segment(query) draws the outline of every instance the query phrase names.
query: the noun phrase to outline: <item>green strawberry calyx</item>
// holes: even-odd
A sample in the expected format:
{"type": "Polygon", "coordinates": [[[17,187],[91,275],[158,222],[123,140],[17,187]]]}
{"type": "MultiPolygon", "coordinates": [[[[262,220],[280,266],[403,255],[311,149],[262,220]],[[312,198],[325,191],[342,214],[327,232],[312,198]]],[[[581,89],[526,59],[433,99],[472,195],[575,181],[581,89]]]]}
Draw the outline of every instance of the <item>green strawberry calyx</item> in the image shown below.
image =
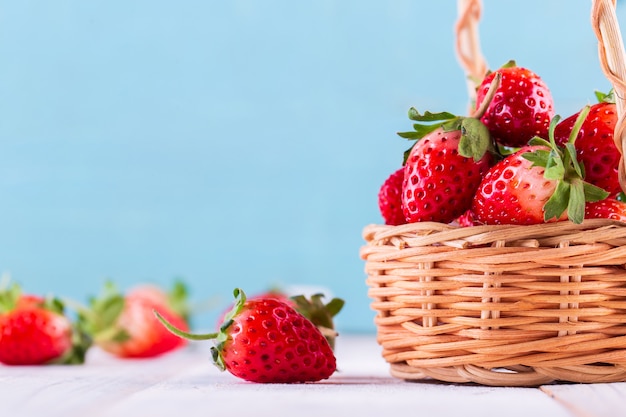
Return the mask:
{"type": "Polygon", "coordinates": [[[123,328],[117,325],[117,321],[121,314],[125,306],[125,299],[122,293],[112,281],[106,281],[99,296],[89,298],[89,306],[76,305],[79,321],[87,333],[91,335],[97,343],[121,343],[130,339],[129,333],[123,328]]]}
{"type": "Polygon", "coordinates": [[[577,161],[575,143],[578,133],[590,110],[590,106],[585,106],[579,114],[567,142],[562,148],[556,144],[554,137],[555,128],[561,118],[557,115],[551,120],[549,131],[549,141],[539,137],[532,138],[529,144],[542,146],[547,148],[525,153],[521,156],[533,163],[532,166],[539,166],[545,168],[544,177],[549,180],[555,180],[557,184],[554,192],[544,206],[544,221],[560,217],[566,210],[569,220],[576,224],[583,223],[585,211],[585,203],[599,201],[608,197],[609,193],[601,188],[584,181],[584,166],[577,161]]]}
{"type": "Polygon", "coordinates": [[[316,293],[308,298],[303,295],[299,295],[290,297],[295,303],[297,311],[312,322],[320,331],[324,336],[333,350],[335,346],[335,340],[338,335],[334,325],[334,318],[342,309],[345,304],[344,300],[338,298],[334,298],[324,305],[323,299],[324,295],[320,293],[316,293]]]}
{"type": "Polygon", "coordinates": [[[607,93],[606,93],[599,91],[595,91],[595,95],[598,102],[599,103],[610,103],[615,104],[615,94],[614,89],[612,89],[607,93]]]}
{"type": "MultiPolygon", "coordinates": [[[[447,132],[461,130],[461,136],[458,149],[460,155],[468,158],[472,158],[476,161],[480,160],[487,151],[497,154],[497,149],[494,145],[488,129],[480,120],[493,99],[501,81],[501,73],[496,73],[487,93],[480,106],[469,117],[458,116],[448,112],[432,113],[428,111],[422,114],[412,106],[408,112],[409,119],[418,122],[413,125],[413,131],[396,133],[402,138],[417,141],[440,128],[447,132]]],[[[407,160],[414,143],[409,149],[405,151],[403,163],[407,160]]]]}

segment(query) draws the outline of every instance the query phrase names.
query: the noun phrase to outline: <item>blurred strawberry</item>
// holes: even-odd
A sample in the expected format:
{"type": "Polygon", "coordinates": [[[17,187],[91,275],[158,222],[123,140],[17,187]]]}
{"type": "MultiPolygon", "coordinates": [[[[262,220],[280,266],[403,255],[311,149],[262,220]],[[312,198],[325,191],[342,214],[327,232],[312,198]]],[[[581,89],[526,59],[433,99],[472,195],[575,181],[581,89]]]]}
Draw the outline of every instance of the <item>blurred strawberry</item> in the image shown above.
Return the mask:
{"type": "Polygon", "coordinates": [[[186,289],[181,282],[177,282],[171,292],[167,293],[157,286],[151,285],[140,285],[123,294],[112,283],[107,283],[100,297],[91,300],[89,309],[81,311],[89,331],[93,335],[94,343],[102,349],[116,356],[124,358],[144,358],[157,356],[184,347],[185,341],[173,335],[165,329],[154,316],[153,311],[158,311],[171,322],[182,329],[188,329],[188,310],[185,302],[187,295],[186,289]]]}
{"type": "Polygon", "coordinates": [[[0,362],[9,365],[77,364],[84,363],[86,353],[91,344],[90,339],[66,316],[64,304],[58,299],[50,297],[46,298],[30,294],[23,294],[20,287],[16,284],[0,291],[0,362]]]}

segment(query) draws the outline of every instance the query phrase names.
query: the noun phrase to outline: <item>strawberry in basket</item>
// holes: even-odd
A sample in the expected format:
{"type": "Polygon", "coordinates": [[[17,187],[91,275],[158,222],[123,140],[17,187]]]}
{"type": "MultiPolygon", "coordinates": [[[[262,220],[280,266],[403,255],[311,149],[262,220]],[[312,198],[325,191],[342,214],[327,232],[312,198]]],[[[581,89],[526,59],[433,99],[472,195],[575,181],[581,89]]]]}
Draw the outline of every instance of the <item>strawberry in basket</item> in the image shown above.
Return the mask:
{"type": "Polygon", "coordinates": [[[177,327],[155,310],[155,314],[165,327],[176,337],[193,340],[215,340],[215,345],[211,349],[214,364],[221,370],[227,370],[235,376],[248,381],[264,383],[290,383],[313,382],[326,379],[336,371],[336,359],[327,340],[313,323],[297,311],[289,304],[274,297],[247,299],[243,291],[239,289],[234,289],[235,302],[233,308],[226,316],[218,332],[206,334],[191,334],[177,327]]]}
{"type": "Polygon", "coordinates": [[[72,323],[66,314],[64,305],[59,299],[50,297],[42,297],[30,294],[24,294],[18,285],[12,285],[0,291],[0,363],[11,365],[77,364],[83,363],[87,351],[91,344],[90,340],[76,324],[72,323]]]}
{"type": "MultiPolygon", "coordinates": [[[[591,106],[589,113],[579,130],[575,143],[578,160],[582,163],[585,169],[585,180],[609,192],[612,197],[617,196],[622,190],[619,182],[618,173],[620,154],[614,143],[614,132],[617,121],[617,111],[613,93],[606,95],[597,92],[598,103],[591,106]]],[[[558,146],[563,146],[567,142],[579,113],[576,113],[560,122],[555,128],[555,140],[558,146]]]]}
{"type": "Polygon", "coordinates": [[[589,111],[587,106],[577,117],[570,138],[564,147],[557,147],[554,138],[554,129],[559,120],[558,116],[553,119],[549,131],[550,142],[538,137],[532,140],[529,145],[506,157],[489,170],[480,185],[472,204],[472,211],[477,222],[484,224],[513,224],[530,225],[569,219],[575,223],[581,223],[585,215],[585,203],[603,200],[608,196],[608,192],[583,180],[584,170],[576,159],[575,138],[589,111]]]}
{"type": "Polygon", "coordinates": [[[535,136],[547,138],[550,122],[554,116],[553,99],[550,90],[541,78],[534,72],[526,68],[517,66],[515,61],[511,60],[502,67],[486,76],[476,91],[476,103],[477,107],[482,105],[491,84],[496,74],[501,74],[501,82],[495,94],[488,107],[480,119],[487,127],[495,142],[503,146],[516,148],[524,146],[535,136]]]}
{"type": "MultiPolygon", "coordinates": [[[[467,211],[470,207],[473,196],[485,173],[491,166],[493,146],[488,129],[479,119],[486,109],[496,91],[500,81],[500,74],[493,79],[489,95],[480,108],[470,117],[459,117],[447,112],[421,114],[414,108],[409,109],[409,119],[416,121],[414,131],[398,133],[400,137],[417,141],[405,154],[405,158],[400,206],[407,223],[426,221],[450,223],[467,211]]],[[[389,217],[383,210],[383,217],[389,217]]]]}

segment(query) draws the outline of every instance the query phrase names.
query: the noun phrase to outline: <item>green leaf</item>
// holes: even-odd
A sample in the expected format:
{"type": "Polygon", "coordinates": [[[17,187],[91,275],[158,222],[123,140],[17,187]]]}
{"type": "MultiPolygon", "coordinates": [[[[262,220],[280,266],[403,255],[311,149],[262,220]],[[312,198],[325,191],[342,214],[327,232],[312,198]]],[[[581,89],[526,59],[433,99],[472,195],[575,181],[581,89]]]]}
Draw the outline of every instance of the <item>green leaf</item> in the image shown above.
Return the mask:
{"type": "Polygon", "coordinates": [[[580,130],[590,110],[590,106],[586,105],[579,113],[573,126],[568,139],[568,143],[574,144],[580,130]]]}
{"type": "Polygon", "coordinates": [[[580,178],[584,178],[585,174],[584,173],[584,167],[579,163],[577,159],[577,155],[574,143],[569,142],[565,144],[566,153],[569,157],[569,161],[571,161],[571,166],[574,170],[576,174],[580,178]]]}
{"type": "Polygon", "coordinates": [[[441,124],[423,125],[413,124],[414,131],[410,132],[401,132],[397,134],[403,138],[412,139],[420,139],[426,135],[432,132],[441,126],[441,124]]]}
{"type": "Polygon", "coordinates": [[[418,140],[440,127],[445,123],[458,119],[458,117],[448,112],[430,113],[432,112],[427,111],[423,114],[419,113],[415,108],[411,107],[408,113],[409,119],[420,122],[413,125],[414,132],[398,132],[397,134],[401,137],[411,140],[418,140]]]}
{"type": "Polygon", "coordinates": [[[551,180],[560,180],[564,178],[565,170],[564,163],[559,152],[555,150],[551,150],[548,155],[545,168],[544,177],[551,180]]]}
{"type": "Polygon", "coordinates": [[[546,167],[548,163],[548,160],[550,156],[550,151],[543,149],[538,149],[531,152],[526,152],[522,154],[523,158],[528,160],[534,164],[531,166],[535,166],[546,167]]]}
{"type": "Polygon", "coordinates": [[[595,91],[595,95],[598,103],[615,103],[615,94],[614,89],[612,89],[607,93],[602,92],[598,91],[595,91]]]}
{"type": "Polygon", "coordinates": [[[568,212],[568,217],[572,222],[576,224],[580,224],[584,220],[585,210],[585,198],[584,185],[582,180],[574,180],[570,185],[570,191],[569,200],[567,208],[568,212]]]}
{"type": "Polygon", "coordinates": [[[603,189],[597,186],[591,184],[587,182],[583,182],[584,187],[585,201],[590,202],[600,201],[606,199],[611,194],[603,189]]]}
{"type": "Polygon", "coordinates": [[[551,147],[551,143],[546,140],[538,136],[534,136],[529,142],[529,145],[534,146],[542,146],[551,147]]]}
{"type": "Polygon", "coordinates": [[[435,122],[453,119],[457,117],[457,116],[448,112],[442,112],[434,113],[427,111],[423,114],[420,114],[419,111],[412,107],[409,110],[408,115],[409,119],[416,121],[425,122],[435,122]]]}
{"type": "Polygon", "coordinates": [[[458,149],[460,155],[469,158],[473,158],[475,161],[479,161],[489,149],[491,142],[489,131],[485,125],[480,120],[473,118],[463,118],[461,125],[461,136],[458,149]]]}
{"type": "Polygon", "coordinates": [[[8,285],[0,290],[0,313],[5,313],[10,311],[14,309],[17,302],[22,293],[21,288],[17,283],[13,283],[10,285],[8,285]]]}
{"type": "Polygon", "coordinates": [[[558,181],[555,191],[544,206],[544,221],[547,221],[553,218],[559,218],[565,211],[568,207],[570,196],[570,184],[564,181],[558,181]]]}
{"type": "Polygon", "coordinates": [[[406,132],[397,132],[397,135],[403,138],[411,140],[416,140],[420,139],[424,136],[418,132],[414,131],[410,131],[406,132]]]}

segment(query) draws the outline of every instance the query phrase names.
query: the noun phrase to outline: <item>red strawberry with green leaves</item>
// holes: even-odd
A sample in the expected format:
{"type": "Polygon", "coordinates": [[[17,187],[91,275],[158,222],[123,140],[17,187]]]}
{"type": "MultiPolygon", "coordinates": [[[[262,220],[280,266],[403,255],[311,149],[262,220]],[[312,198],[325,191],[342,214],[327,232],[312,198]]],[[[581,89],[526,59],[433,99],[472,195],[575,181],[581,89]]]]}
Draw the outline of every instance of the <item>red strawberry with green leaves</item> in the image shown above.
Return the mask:
{"type": "Polygon", "coordinates": [[[170,332],[183,338],[193,340],[214,340],[215,346],[211,348],[214,363],[220,370],[227,370],[235,376],[248,381],[263,383],[291,383],[314,382],[329,378],[336,371],[336,359],[327,340],[313,323],[289,305],[274,298],[256,299],[248,300],[242,290],[234,289],[235,303],[233,308],[226,317],[218,332],[207,334],[191,334],[170,323],[156,311],[156,315],[170,332]]]}
{"type": "Polygon", "coordinates": [[[384,182],[379,190],[378,199],[379,209],[384,221],[385,225],[398,225],[405,224],[406,222],[402,206],[402,186],[404,178],[404,167],[401,167],[391,174],[384,182]]]}
{"type": "Polygon", "coordinates": [[[154,316],[153,311],[157,310],[172,323],[183,329],[188,329],[188,313],[185,302],[187,292],[182,282],[176,282],[174,288],[169,294],[158,287],[153,285],[141,285],[123,294],[111,283],[107,283],[100,297],[91,299],[89,308],[83,308],[80,313],[96,345],[107,352],[121,358],[145,358],[158,356],[185,346],[185,341],[173,335],[165,329],[154,316]]]}
{"type": "Polygon", "coordinates": [[[66,316],[64,304],[57,298],[23,294],[21,288],[16,284],[0,290],[0,363],[8,365],[80,364],[84,363],[86,353],[91,344],[90,339],[66,316]]]}
{"type": "Polygon", "coordinates": [[[612,198],[608,198],[600,201],[587,203],[585,209],[585,219],[606,219],[617,220],[622,222],[626,222],[626,202],[620,201],[612,198]]]}
{"type": "MultiPolygon", "coordinates": [[[[414,108],[409,109],[409,118],[420,123],[414,124],[414,131],[398,133],[402,137],[418,141],[405,153],[404,176],[402,191],[402,207],[405,218],[408,223],[427,221],[449,223],[455,220],[470,208],[475,191],[492,163],[493,144],[488,131],[484,124],[478,120],[490,102],[488,98],[472,117],[460,117],[446,112],[421,114],[414,108]]],[[[490,96],[496,91],[500,80],[498,75],[491,84],[490,96]]]]}
{"type": "MultiPolygon", "coordinates": [[[[489,170],[477,191],[472,207],[476,222],[484,224],[510,224],[527,225],[558,221],[569,219],[575,223],[582,223],[584,216],[586,202],[602,200],[609,195],[605,191],[584,181],[582,168],[576,159],[576,152],[573,141],[567,143],[563,149],[554,143],[554,128],[559,119],[557,115],[552,121],[549,133],[550,142],[539,138],[533,139],[529,145],[506,157],[489,170]]],[[[589,109],[585,108],[581,113],[574,128],[577,132],[589,109]]]]}
{"type": "Polygon", "coordinates": [[[495,142],[503,146],[518,148],[528,144],[531,139],[536,136],[547,138],[550,122],[554,115],[554,105],[551,92],[543,80],[534,72],[526,68],[518,67],[514,61],[510,61],[501,68],[488,74],[477,89],[476,106],[480,107],[486,96],[488,90],[495,75],[500,74],[502,79],[493,99],[481,119],[489,130],[495,142]]]}
{"type": "MultiPolygon", "coordinates": [[[[589,114],[582,125],[576,139],[577,158],[583,165],[585,169],[585,180],[607,191],[612,196],[616,196],[622,191],[618,176],[618,168],[621,155],[614,143],[614,130],[618,119],[616,107],[612,93],[607,95],[596,93],[600,102],[591,106],[589,114]]],[[[557,145],[561,146],[568,141],[578,114],[576,113],[560,122],[555,128],[555,138],[557,145]]]]}
{"type": "MultiPolygon", "coordinates": [[[[313,323],[326,338],[332,348],[334,349],[336,334],[334,323],[334,318],[342,309],[344,305],[344,300],[337,298],[333,298],[327,303],[323,302],[324,295],[321,293],[316,293],[308,297],[304,295],[300,294],[292,296],[288,296],[285,292],[278,288],[270,288],[269,290],[247,297],[248,301],[271,299],[275,299],[293,308],[313,323]]],[[[230,308],[221,315],[218,322],[221,325],[225,321],[225,317],[229,314],[233,307],[231,304],[230,308]]]]}

